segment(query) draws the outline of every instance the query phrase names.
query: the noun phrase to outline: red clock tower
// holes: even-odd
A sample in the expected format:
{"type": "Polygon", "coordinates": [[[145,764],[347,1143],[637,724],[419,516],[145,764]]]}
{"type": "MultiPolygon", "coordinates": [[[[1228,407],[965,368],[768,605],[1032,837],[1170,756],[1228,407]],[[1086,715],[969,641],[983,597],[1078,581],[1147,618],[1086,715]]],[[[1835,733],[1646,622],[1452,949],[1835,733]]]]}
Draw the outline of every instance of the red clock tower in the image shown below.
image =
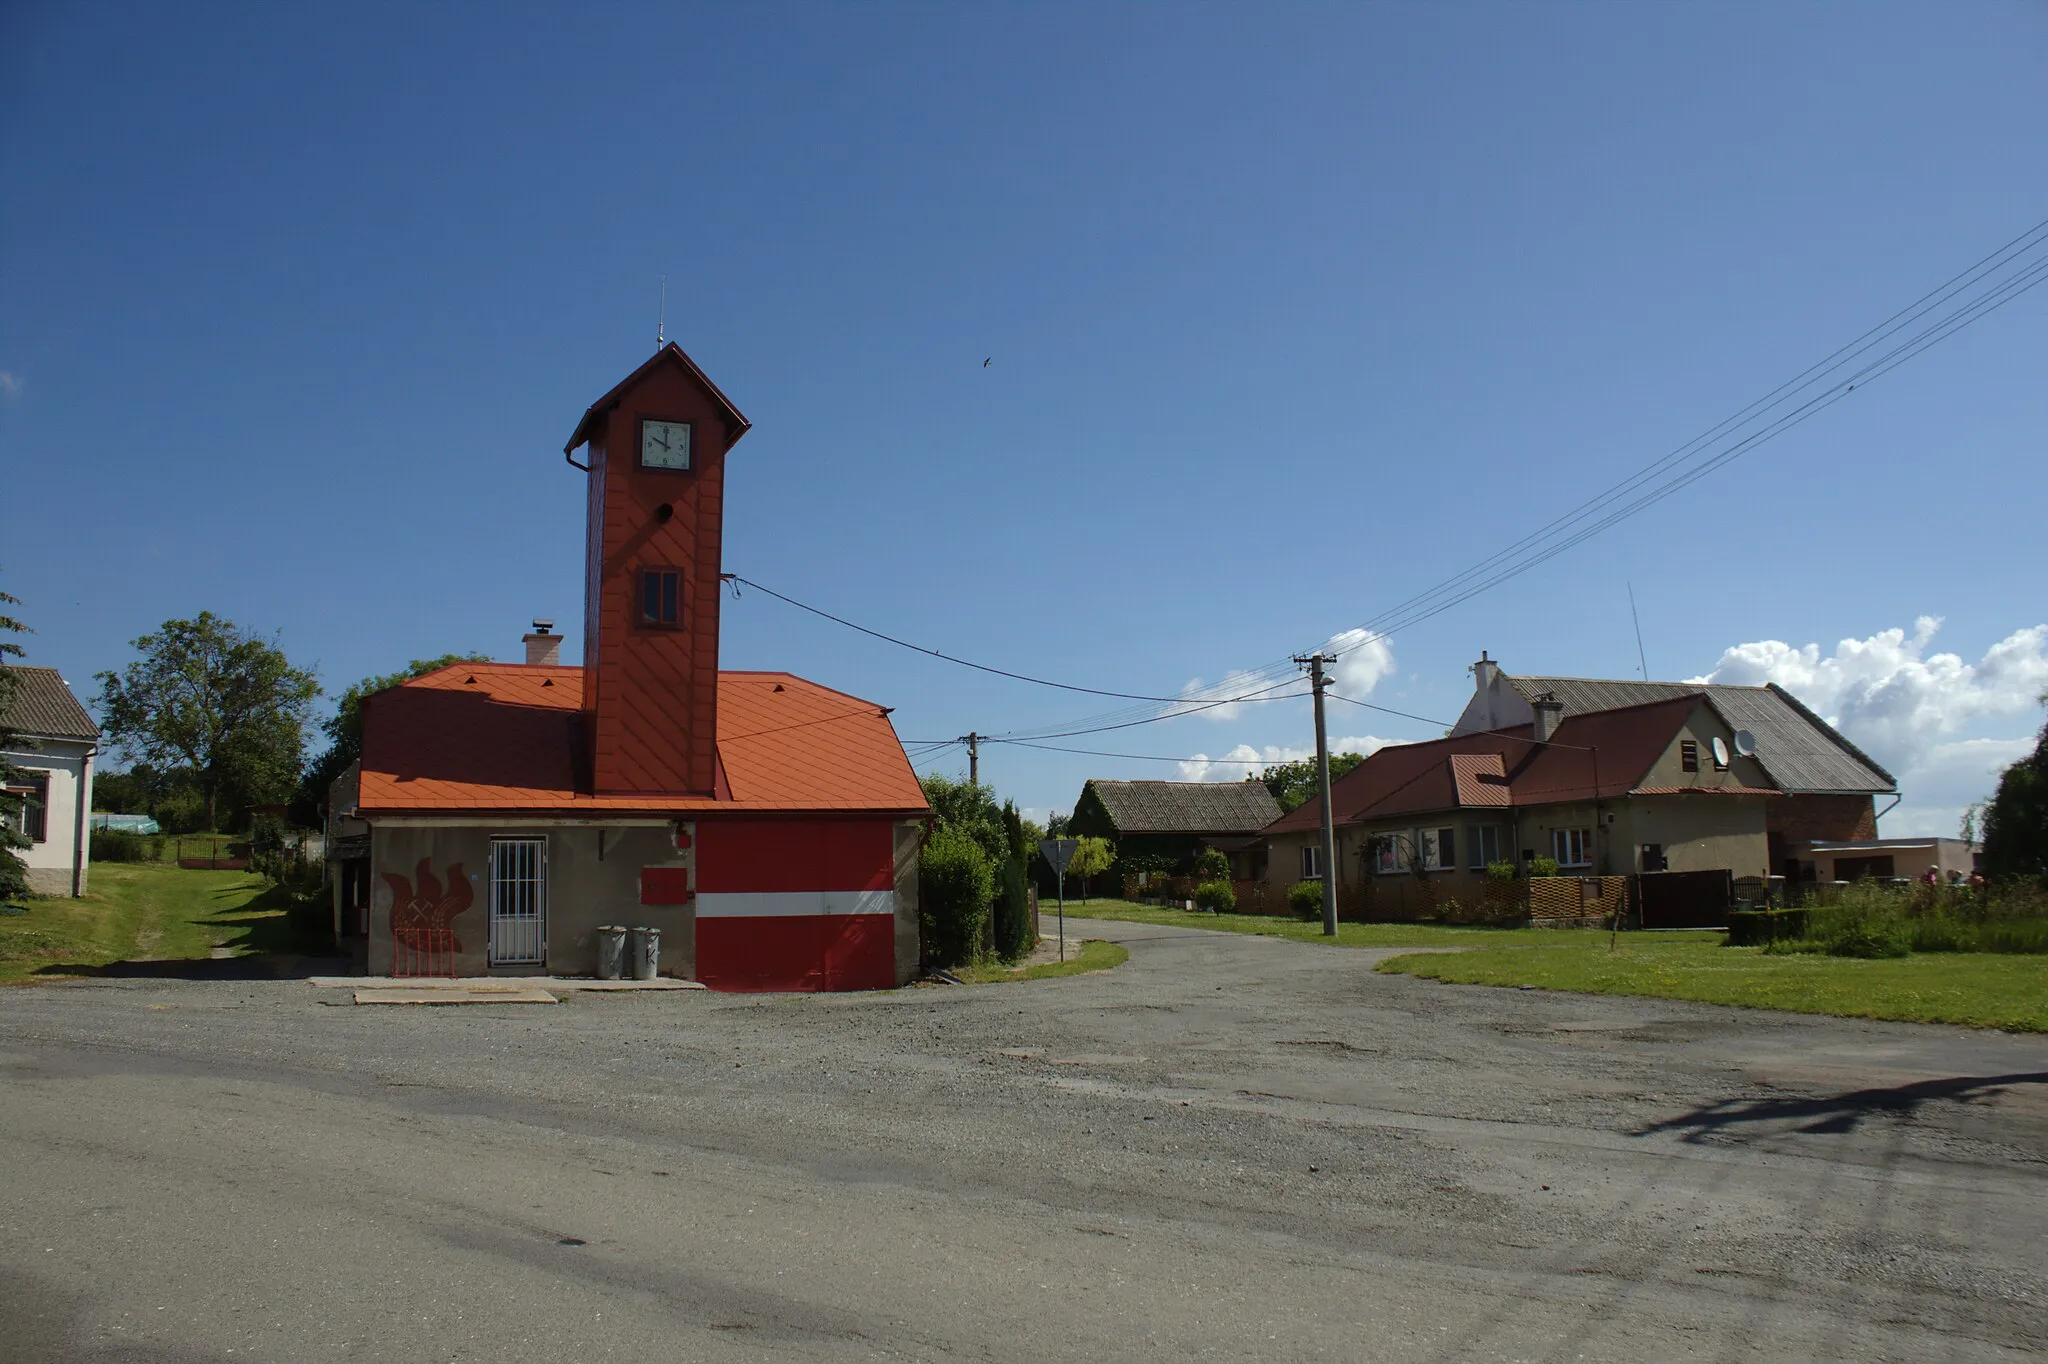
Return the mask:
{"type": "Polygon", "coordinates": [[[573,465],[577,447],[587,447],[587,518],[583,703],[590,788],[595,795],[724,795],[716,739],[723,477],[727,453],[751,425],[682,349],[670,342],[585,412],[564,450],[573,465]]]}

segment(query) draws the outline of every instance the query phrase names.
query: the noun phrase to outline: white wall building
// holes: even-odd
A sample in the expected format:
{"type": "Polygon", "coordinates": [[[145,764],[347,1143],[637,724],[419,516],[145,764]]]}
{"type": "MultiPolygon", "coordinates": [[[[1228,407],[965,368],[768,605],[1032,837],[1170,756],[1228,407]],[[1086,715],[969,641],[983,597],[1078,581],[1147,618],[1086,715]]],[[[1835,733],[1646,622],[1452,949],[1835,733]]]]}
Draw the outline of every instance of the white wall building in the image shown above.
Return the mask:
{"type": "Polygon", "coordinates": [[[98,752],[99,730],[56,669],[12,666],[5,668],[13,683],[0,726],[17,736],[4,755],[14,771],[8,776],[4,800],[0,798],[0,817],[30,837],[30,847],[21,850],[31,890],[43,894],[77,896],[86,892],[89,855],[87,817],[91,808],[94,760],[98,752]]]}

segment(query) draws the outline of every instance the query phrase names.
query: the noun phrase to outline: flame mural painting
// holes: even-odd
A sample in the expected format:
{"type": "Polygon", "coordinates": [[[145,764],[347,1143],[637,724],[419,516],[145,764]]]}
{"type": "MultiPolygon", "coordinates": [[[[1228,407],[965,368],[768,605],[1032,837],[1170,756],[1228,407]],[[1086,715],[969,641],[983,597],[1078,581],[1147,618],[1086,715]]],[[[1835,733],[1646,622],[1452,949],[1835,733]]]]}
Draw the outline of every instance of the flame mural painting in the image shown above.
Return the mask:
{"type": "Polygon", "coordinates": [[[431,869],[431,859],[423,858],[418,864],[414,881],[393,873],[381,874],[392,892],[390,923],[394,944],[421,953],[443,954],[461,950],[461,942],[453,936],[453,921],[472,906],[473,890],[459,862],[448,866],[446,889],[431,869]]]}

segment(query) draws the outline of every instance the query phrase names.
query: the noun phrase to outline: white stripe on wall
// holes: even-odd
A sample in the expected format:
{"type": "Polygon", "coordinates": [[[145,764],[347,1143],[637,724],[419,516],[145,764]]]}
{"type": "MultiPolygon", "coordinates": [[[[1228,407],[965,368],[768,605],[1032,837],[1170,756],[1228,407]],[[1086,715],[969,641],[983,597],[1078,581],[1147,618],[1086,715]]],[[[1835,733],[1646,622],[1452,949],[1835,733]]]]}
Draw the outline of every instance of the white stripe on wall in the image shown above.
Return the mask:
{"type": "Polygon", "coordinates": [[[775,917],[834,915],[894,915],[896,906],[894,890],[861,891],[786,892],[778,893],[699,893],[696,898],[696,913],[699,918],[775,917]]]}

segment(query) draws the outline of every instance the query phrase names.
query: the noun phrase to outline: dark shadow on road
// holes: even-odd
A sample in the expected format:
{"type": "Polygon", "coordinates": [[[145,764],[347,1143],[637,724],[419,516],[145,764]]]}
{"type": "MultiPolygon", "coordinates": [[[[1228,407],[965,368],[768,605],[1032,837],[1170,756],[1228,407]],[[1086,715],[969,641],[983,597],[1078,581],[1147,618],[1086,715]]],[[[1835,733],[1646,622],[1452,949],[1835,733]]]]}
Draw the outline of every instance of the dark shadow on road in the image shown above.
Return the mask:
{"type": "Polygon", "coordinates": [[[99,964],[55,963],[39,968],[35,976],[44,979],[173,979],[213,981],[305,979],[313,976],[349,974],[352,968],[347,958],[288,955],[251,955],[220,959],[125,960],[99,964]]]}
{"type": "Polygon", "coordinates": [[[1847,1134],[1874,1115],[1910,1116],[1932,1101],[1975,1103],[1992,1099],[2016,1085],[2048,1084],[2048,1071],[1984,1077],[1952,1077],[1921,1081],[1894,1087],[1866,1089],[1830,1096],[1786,1097],[1723,1101],[1636,1130],[1631,1135],[1646,1136],[1664,1132],[1679,1132],[1687,1142],[1697,1142],[1756,1123],[1804,1123],[1791,1129],[1806,1134],[1847,1134]]]}

